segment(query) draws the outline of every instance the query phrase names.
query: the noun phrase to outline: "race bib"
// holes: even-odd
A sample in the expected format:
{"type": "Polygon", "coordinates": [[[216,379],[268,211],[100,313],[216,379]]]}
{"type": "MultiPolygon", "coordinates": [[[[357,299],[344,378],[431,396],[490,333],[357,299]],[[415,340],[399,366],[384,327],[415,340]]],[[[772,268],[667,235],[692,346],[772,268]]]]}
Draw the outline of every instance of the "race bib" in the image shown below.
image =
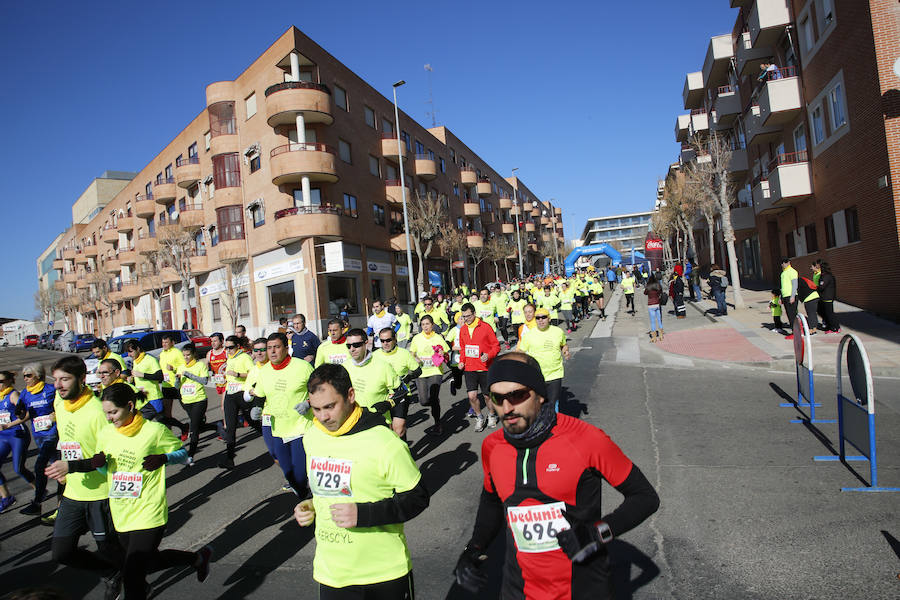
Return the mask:
{"type": "Polygon", "coordinates": [[[109,498],[136,498],[140,497],[142,486],[143,475],[141,473],[125,472],[114,472],[112,475],[112,483],[109,489],[109,498]]]}
{"type": "Polygon", "coordinates": [[[61,459],[65,461],[80,460],[84,459],[80,443],[71,441],[62,442],[62,440],[59,445],[59,449],[61,453],[61,459]]]}
{"type": "Polygon", "coordinates": [[[3,411],[5,412],[0,412],[0,425],[10,424],[11,420],[11,414],[8,412],[3,411]]]}
{"type": "Polygon", "coordinates": [[[488,318],[492,317],[493,313],[490,311],[480,311],[479,315],[482,320],[488,319],[488,318]]]}
{"type": "Polygon", "coordinates": [[[37,416],[33,418],[33,422],[34,430],[39,432],[49,430],[53,425],[53,420],[51,415],[46,415],[42,416],[37,416]]]}
{"type": "Polygon", "coordinates": [[[196,394],[198,390],[196,382],[188,382],[181,385],[181,391],[183,395],[192,396],[196,394]]]}
{"type": "Polygon", "coordinates": [[[262,417],[262,425],[265,426],[271,427],[272,423],[272,415],[267,414],[263,414],[262,417]]]}
{"type": "Polygon", "coordinates": [[[428,358],[423,358],[422,361],[423,366],[427,367],[431,367],[435,365],[433,365],[433,359],[430,357],[426,357],[428,358]]]}
{"type": "Polygon", "coordinates": [[[225,385],[226,381],[225,375],[221,374],[215,374],[213,377],[213,381],[215,385],[220,386],[221,386],[225,385]]]}
{"type": "Polygon", "coordinates": [[[516,317],[524,315],[522,314],[524,313],[520,310],[513,310],[511,314],[516,317]]]}
{"type": "Polygon", "coordinates": [[[347,358],[347,354],[338,354],[329,356],[329,362],[332,364],[343,364],[347,358]]]}
{"type": "Polygon", "coordinates": [[[352,461],[347,459],[335,459],[311,457],[309,480],[311,490],[314,495],[328,497],[352,497],[351,481],[352,461]]]}
{"type": "Polygon", "coordinates": [[[569,525],[561,513],[566,507],[562,501],[553,503],[521,507],[509,507],[507,513],[508,522],[519,552],[536,553],[552,551],[560,548],[556,538],[557,534],[562,530],[569,529],[569,525]]]}
{"type": "Polygon", "coordinates": [[[239,382],[228,382],[226,388],[226,394],[233,394],[238,393],[242,391],[242,384],[239,382]]]}
{"type": "Polygon", "coordinates": [[[481,353],[480,353],[478,345],[469,344],[465,346],[465,356],[468,358],[479,358],[481,353]]]}

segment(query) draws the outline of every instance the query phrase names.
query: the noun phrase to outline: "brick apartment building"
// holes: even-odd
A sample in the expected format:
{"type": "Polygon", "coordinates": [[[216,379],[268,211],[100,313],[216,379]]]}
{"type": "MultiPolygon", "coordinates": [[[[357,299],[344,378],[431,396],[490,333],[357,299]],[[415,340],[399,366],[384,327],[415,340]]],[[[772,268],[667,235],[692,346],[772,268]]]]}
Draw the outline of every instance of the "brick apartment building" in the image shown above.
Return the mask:
{"type": "MultiPolygon", "coordinates": [[[[404,301],[409,297],[401,198],[403,184],[408,198],[418,194],[440,197],[452,225],[465,232],[467,248],[479,248],[496,235],[515,245],[515,218],[520,219],[525,271],[540,267],[543,243],[564,241],[561,209],[541,200],[520,180],[500,174],[444,126],[426,129],[401,112],[398,126],[391,102],[293,26],[233,81],[214,82],[206,86],[206,107],[95,216],[86,223],[75,223],[59,240],[53,265],[60,277],[53,285],[66,297],[68,328],[108,335],[112,327],[136,323],[165,328],[189,324],[207,331],[230,330],[236,321],[247,325],[249,332],[271,331],[281,317],[304,312],[316,330],[347,303],[352,317],[362,318],[371,300],[394,296],[404,301]],[[189,294],[183,294],[182,277],[169,265],[157,270],[148,258],[167,247],[162,241],[173,232],[191,235],[189,294]],[[405,172],[401,183],[400,160],[405,172]]],[[[426,262],[426,270],[439,272],[446,286],[451,262],[468,265],[468,250],[457,256],[442,256],[437,246],[426,262]]],[[[493,266],[485,262],[478,277],[479,284],[493,278],[493,266]]],[[[455,269],[457,283],[471,270],[455,269]]]]}
{"type": "MultiPolygon", "coordinates": [[[[681,164],[698,159],[687,142],[706,139],[712,131],[727,138],[733,149],[731,169],[736,192],[731,212],[740,271],[744,277],[774,281],[780,272],[780,258],[787,255],[801,274],[809,274],[813,260],[827,260],[836,276],[838,300],[895,318],[900,317],[900,189],[900,80],[892,68],[900,53],[900,4],[893,0],[730,0],[731,7],[738,9],[732,33],[711,38],[702,70],[687,74],[683,92],[684,108],[691,111],[676,118],[676,140],[682,142],[681,164]]],[[[699,247],[700,263],[708,257],[708,248],[699,247]]],[[[698,244],[707,237],[705,231],[697,231],[698,244]]],[[[717,248],[719,262],[725,254],[717,248]]]]}

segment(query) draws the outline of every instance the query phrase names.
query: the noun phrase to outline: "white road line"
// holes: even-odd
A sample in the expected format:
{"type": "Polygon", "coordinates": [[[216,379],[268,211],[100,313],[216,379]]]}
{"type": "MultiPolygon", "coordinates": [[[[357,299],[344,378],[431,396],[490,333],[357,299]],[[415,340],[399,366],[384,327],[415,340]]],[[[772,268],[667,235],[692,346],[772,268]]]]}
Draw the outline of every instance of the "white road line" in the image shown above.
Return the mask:
{"type": "Polygon", "coordinates": [[[634,336],[629,338],[616,338],[615,343],[617,351],[616,358],[616,362],[627,363],[640,363],[640,351],[638,339],[634,336]]]}
{"type": "Polygon", "coordinates": [[[607,316],[607,320],[598,320],[591,334],[591,338],[611,337],[612,331],[620,302],[621,292],[621,288],[617,287],[610,297],[605,306],[607,316]]]}
{"type": "Polygon", "coordinates": [[[679,366],[686,366],[690,367],[694,366],[693,360],[681,356],[677,356],[669,354],[663,355],[663,360],[664,364],[668,365],[679,366]]]}

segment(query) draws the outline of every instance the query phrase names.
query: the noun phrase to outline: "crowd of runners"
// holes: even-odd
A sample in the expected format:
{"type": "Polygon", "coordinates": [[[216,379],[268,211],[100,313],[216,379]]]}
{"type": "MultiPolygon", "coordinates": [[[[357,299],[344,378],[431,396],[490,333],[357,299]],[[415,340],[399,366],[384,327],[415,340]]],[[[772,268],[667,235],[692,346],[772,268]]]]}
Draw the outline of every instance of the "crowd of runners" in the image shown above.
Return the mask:
{"type": "MultiPolygon", "coordinates": [[[[354,327],[343,317],[327,322],[327,338],[320,341],[300,314],[268,336],[249,341],[242,327],[229,336],[213,334],[209,354],[199,357],[192,343],[180,348],[167,339],[158,360],[132,341],[125,344],[130,362],[115,354],[100,339],[94,346],[99,386],[87,386],[87,366],[79,356],[64,356],[47,373],[39,362],[23,367],[24,388],[17,390],[14,372],[0,373],[0,466],[11,455],[15,472],[35,489],[33,499],[20,512],[43,516],[49,479],[57,482],[56,507],[41,519],[53,528],[51,551],[55,562],[102,576],[108,598],[142,599],[151,595],[148,573],[179,566],[193,569],[200,582],[208,578],[213,549],[159,550],[167,522],[166,467],[179,464],[192,469],[203,431],[215,432],[221,440],[218,467],[231,470],[239,459],[235,435],[242,426],[258,430],[285,479],[284,487],[297,495],[296,522],[316,529],[313,575],[322,599],[402,599],[414,597],[412,562],[403,525],[428,508],[430,496],[410,452],[406,424],[410,403],[427,407],[433,421],[423,435],[444,437],[442,400],[445,383],[451,396],[464,391],[475,432],[502,427],[484,437],[481,455],[485,475],[472,536],[453,571],[459,586],[477,594],[490,576],[481,568],[492,540],[504,531],[507,539],[502,588],[504,598],[605,598],[610,594],[607,543],[642,522],[659,507],[657,495],[644,476],[602,430],[560,412],[566,361],[571,357],[566,337],[591,315],[605,319],[604,295],[619,279],[588,271],[565,278],[534,278],[472,290],[463,285],[451,294],[423,294],[409,315],[398,305],[376,299],[365,327],[354,327]],[[625,497],[615,510],[601,510],[601,483],[604,479],[625,497]],[[210,402],[221,403],[222,421],[205,422],[210,402]],[[38,450],[32,473],[24,464],[31,439],[38,450]],[[79,538],[90,531],[96,543],[96,552],[79,547],[79,538]],[[182,421],[172,415],[176,400],[185,413],[182,421]]],[[[0,472],[0,510],[15,503],[0,472]]]]}

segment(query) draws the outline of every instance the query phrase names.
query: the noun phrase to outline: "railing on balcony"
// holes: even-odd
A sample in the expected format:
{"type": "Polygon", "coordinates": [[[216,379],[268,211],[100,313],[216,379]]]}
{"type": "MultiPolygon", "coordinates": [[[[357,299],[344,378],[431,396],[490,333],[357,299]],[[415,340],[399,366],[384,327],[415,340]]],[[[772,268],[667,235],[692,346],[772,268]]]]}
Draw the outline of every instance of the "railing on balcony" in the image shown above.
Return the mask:
{"type": "Polygon", "coordinates": [[[719,86],[717,89],[716,97],[726,94],[734,94],[737,90],[736,86],[730,85],[725,85],[723,86],[719,86]]]}
{"type": "Polygon", "coordinates": [[[138,239],[156,238],[156,231],[149,232],[145,231],[141,231],[138,237],[138,239]]]}
{"type": "Polygon", "coordinates": [[[769,173],[781,165],[803,163],[808,162],[808,154],[806,150],[796,152],[780,154],[771,160],[768,166],[769,173]]]}
{"type": "Polygon", "coordinates": [[[138,195],[134,198],[136,202],[141,202],[147,200],[151,201],[154,199],[152,193],[148,193],[150,194],[138,195]]]}
{"type": "Polygon", "coordinates": [[[176,167],[179,167],[194,164],[199,164],[200,160],[199,161],[199,156],[192,156],[185,158],[184,157],[176,159],[176,167]]]}
{"type": "Polygon", "coordinates": [[[768,81],[798,76],[798,70],[796,66],[790,66],[786,67],[777,67],[765,70],[765,80],[768,81]]]}
{"type": "Polygon", "coordinates": [[[343,206],[327,205],[312,206],[302,206],[292,207],[276,211],[274,216],[276,220],[286,217],[295,215],[314,214],[329,214],[342,216],[346,214],[343,206]]]}
{"type": "Polygon", "coordinates": [[[698,109],[692,109],[690,112],[691,115],[705,115],[707,112],[705,108],[700,108],[698,109]]]}
{"type": "Polygon", "coordinates": [[[399,187],[403,185],[403,184],[400,180],[394,179],[388,179],[390,180],[385,180],[385,186],[388,187],[399,187]]]}
{"type": "Polygon", "coordinates": [[[302,81],[290,81],[272,85],[267,88],[264,93],[266,97],[270,96],[271,94],[290,89],[307,89],[321,91],[329,94],[331,93],[328,87],[322,84],[302,81]]]}
{"type": "Polygon", "coordinates": [[[159,178],[156,180],[154,185],[159,185],[172,184],[176,183],[174,177],[169,177],[167,178],[159,178]]]}
{"type": "Polygon", "coordinates": [[[336,154],[335,150],[332,147],[325,144],[317,143],[292,143],[280,146],[273,149],[270,154],[270,158],[287,152],[302,151],[313,151],[326,152],[332,154],[336,154]]]}
{"type": "Polygon", "coordinates": [[[394,133],[383,132],[381,135],[381,139],[397,139],[398,135],[394,133]]]}
{"type": "Polygon", "coordinates": [[[416,154],[415,156],[415,160],[436,160],[431,155],[427,154],[416,154]]]}

